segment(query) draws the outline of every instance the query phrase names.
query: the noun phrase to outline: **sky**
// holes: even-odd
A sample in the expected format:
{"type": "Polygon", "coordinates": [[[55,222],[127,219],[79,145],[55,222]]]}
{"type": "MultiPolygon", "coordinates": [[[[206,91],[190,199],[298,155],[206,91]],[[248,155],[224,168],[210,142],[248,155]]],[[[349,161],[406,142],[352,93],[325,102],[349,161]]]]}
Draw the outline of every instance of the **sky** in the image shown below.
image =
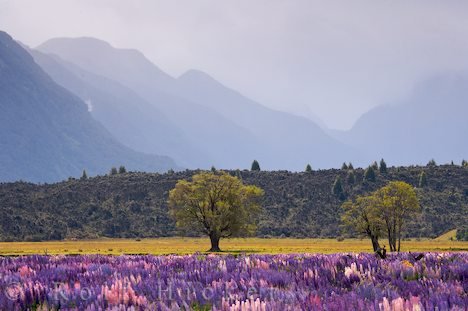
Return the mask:
{"type": "Polygon", "coordinates": [[[162,69],[175,77],[190,69],[198,69],[206,72],[224,84],[267,106],[320,120],[327,126],[334,129],[348,129],[364,113],[377,105],[397,103],[405,98],[415,86],[431,76],[446,72],[468,70],[468,1],[444,0],[364,0],[325,0],[321,1],[309,0],[184,0],[99,0],[0,0],[0,30],[6,31],[16,39],[32,47],[54,37],[95,37],[106,41],[118,48],[136,48],[162,69]]]}

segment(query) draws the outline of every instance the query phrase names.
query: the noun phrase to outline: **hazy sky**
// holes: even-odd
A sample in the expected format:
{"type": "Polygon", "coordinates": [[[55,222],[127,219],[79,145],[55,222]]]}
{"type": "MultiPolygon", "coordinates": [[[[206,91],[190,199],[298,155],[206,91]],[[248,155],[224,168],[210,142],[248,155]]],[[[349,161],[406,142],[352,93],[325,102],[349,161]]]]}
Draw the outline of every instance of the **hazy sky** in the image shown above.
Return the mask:
{"type": "Polygon", "coordinates": [[[8,32],[17,39],[33,47],[50,38],[63,37],[91,36],[105,40],[117,47],[137,48],[161,68],[176,77],[190,68],[203,70],[225,84],[266,105],[302,114],[312,113],[319,116],[331,128],[349,128],[359,115],[376,105],[393,102],[405,96],[416,83],[438,72],[468,69],[468,1],[394,0],[341,1],[283,0],[190,0],[144,1],[100,0],[28,0],[0,0],[0,29],[8,32]]]}

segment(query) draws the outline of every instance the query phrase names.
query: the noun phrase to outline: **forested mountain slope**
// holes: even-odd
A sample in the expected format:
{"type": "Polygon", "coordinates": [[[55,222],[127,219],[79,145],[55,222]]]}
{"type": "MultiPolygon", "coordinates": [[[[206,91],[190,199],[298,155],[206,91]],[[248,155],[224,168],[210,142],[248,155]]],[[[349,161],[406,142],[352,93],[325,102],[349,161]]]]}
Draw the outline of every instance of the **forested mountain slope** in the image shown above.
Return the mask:
{"type": "MultiPolygon", "coordinates": [[[[71,180],[53,184],[40,185],[20,182],[0,184],[0,239],[5,240],[29,240],[75,238],[118,237],[147,237],[170,236],[177,234],[174,224],[167,211],[168,193],[179,179],[189,179],[197,171],[185,171],[169,174],[129,173],[97,177],[84,180],[71,180]]],[[[348,178],[349,170],[326,170],[298,173],[283,171],[266,172],[234,171],[229,172],[241,177],[245,183],[258,185],[265,190],[264,208],[258,227],[257,236],[326,237],[340,237],[340,207],[343,199],[374,190],[391,180],[402,180],[415,186],[423,209],[421,217],[412,220],[406,232],[410,236],[432,237],[454,228],[460,228],[468,222],[468,168],[452,165],[445,166],[389,168],[387,174],[377,173],[376,182],[363,181],[363,169],[353,169],[355,182],[351,184],[348,178]],[[337,176],[342,178],[345,198],[339,198],[330,191],[337,176]],[[424,171],[427,177],[427,186],[419,187],[419,176],[424,171]]]]}

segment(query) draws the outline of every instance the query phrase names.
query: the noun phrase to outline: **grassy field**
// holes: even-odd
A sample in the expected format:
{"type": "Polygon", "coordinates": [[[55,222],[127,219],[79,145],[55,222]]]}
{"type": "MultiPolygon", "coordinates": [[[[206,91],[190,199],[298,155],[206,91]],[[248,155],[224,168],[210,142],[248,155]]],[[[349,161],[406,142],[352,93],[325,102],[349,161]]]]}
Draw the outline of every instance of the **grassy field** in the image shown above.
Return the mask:
{"type": "MultiPolygon", "coordinates": [[[[125,254],[187,254],[206,251],[209,247],[209,238],[159,238],[138,240],[130,239],[110,239],[67,241],[25,242],[0,242],[0,255],[54,254],[110,254],[114,255],[125,254]]],[[[335,239],[270,239],[250,238],[244,239],[236,238],[221,240],[220,247],[225,253],[267,253],[271,254],[284,253],[326,253],[349,252],[371,252],[371,245],[369,240],[349,239],[340,242],[335,239]]],[[[468,242],[454,241],[438,239],[438,240],[423,239],[418,241],[414,240],[402,241],[402,251],[468,251],[468,242]]]]}

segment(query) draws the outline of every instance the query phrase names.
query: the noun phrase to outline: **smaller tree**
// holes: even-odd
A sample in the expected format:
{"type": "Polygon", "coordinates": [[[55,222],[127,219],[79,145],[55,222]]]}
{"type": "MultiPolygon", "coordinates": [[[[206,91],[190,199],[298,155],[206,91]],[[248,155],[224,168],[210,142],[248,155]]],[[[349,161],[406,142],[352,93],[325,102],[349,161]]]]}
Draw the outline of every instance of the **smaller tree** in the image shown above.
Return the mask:
{"type": "Polygon", "coordinates": [[[341,200],[345,199],[344,198],[344,195],[343,190],[341,178],[340,176],[337,176],[334,182],[332,189],[332,193],[336,196],[341,200]]]}
{"type": "Polygon", "coordinates": [[[423,170],[420,174],[419,179],[419,188],[423,188],[427,186],[427,179],[426,174],[423,170]]]}
{"type": "Polygon", "coordinates": [[[114,175],[118,174],[118,171],[116,167],[112,167],[110,171],[110,175],[114,175]]]}
{"type": "Polygon", "coordinates": [[[211,172],[215,173],[217,170],[215,166],[211,166],[211,172]]]}
{"type": "Polygon", "coordinates": [[[80,179],[82,180],[86,180],[88,178],[86,170],[83,170],[83,171],[82,175],[80,179]]]}
{"type": "Polygon", "coordinates": [[[348,170],[348,165],[344,162],[342,165],[341,169],[344,170],[348,170]]]}
{"type": "Polygon", "coordinates": [[[123,174],[127,172],[125,166],[120,166],[119,169],[119,174],[123,174]]]}
{"type": "Polygon", "coordinates": [[[260,166],[258,161],[256,160],[255,159],[252,163],[251,167],[251,171],[260,171],[260,166]]]}
{"type": "Polygon", "coordinates": [[[384,174],[387,173],[387,167],[386,163],[383,158],[382,158],[380,162],[380,168],[379,166],[380,173],[384,174]]]}
{"type": "Polygon", "coordinates": [[[435,167],[437,165],[435,160],[433,159],[431,159],[427,164],[428,167],[435,167]]]}
{"type": "Polygon", "coordinates": [[[418,199],[414,188],[410,185],[401,181],[393,181],[376,191],[374,195],[377,199],[377,203],[381,210],[381,214],[386,226],[389,243],[391,251],[396,251],[400,252],[401,236],[406,221],[414,216],[421,211],[418,199]]]}
{"type": "Polygon", "coordinates": [[[347,231],[367,236],[371,241],[374,252],[380,249],[379,240],[383,230],[384,225],[380,216],[380,212],[378,208],[378,204],[374,196],[370,195],[371,196],[358,196],[355,201],[347,201],[342,205],[343,211],[341,218],[344,227],[347,231]]]}
{"type": "Polygon", "coordinates": [[[354,168],[352,163],[350,162],[349,161],[348,168],[349,170],[353,170],[354,168]]]}
{"type": "Polygon", "coordinates": [[[464,160],[462,160],[462,164],[461,162],[462,167],[468,167],[468,161],[464,160]]]}
{"type": "Polygon", "coordinates": [[[371,166],[369,166],[366,170],[364,174],[364,180],[366,181],[375,182],[376,178],[374,168],[371,166]]]}
{"type": "Polygon", "coordinates": [[[377,161],[374,161],[371,165],[371,167],[375,170],[373,171],[378,171],[379,167],[377,161]]]}
{"type": "Polygon", "coordinates": [[[306,169],[305,167],[305,172],[309,172],[308,173],[312,172],[312,168],[310,164],[307,164],[306,169]]]}

